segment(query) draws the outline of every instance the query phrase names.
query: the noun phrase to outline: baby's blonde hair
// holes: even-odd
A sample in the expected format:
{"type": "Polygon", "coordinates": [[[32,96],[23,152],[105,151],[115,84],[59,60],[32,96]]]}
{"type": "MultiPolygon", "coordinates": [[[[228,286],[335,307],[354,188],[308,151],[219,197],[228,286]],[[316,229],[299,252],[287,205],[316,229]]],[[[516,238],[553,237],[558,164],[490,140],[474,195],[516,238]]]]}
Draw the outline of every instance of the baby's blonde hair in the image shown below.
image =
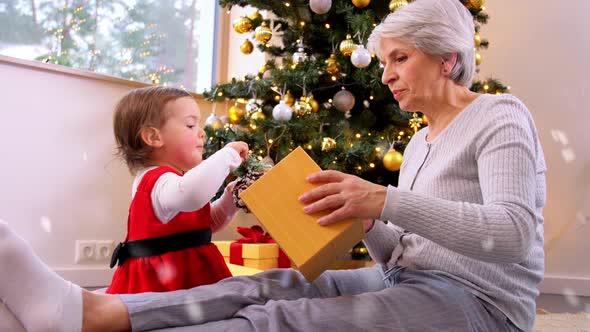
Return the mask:
{"type": "Polygon", "coordinates": [[[114,134],[117,147],[117,155],[121,157],[126,163],[131,173],[134,174],[139,169],[147,166],[151,153],[151,149],[143,140],[140,134],[142,129],[149,127],[161,128],[167,120],[168,116],[164,110],[166,104],[177,99],[185,97],[193,97],[187,92],[177,88],[158,86],[135,89],[129,92],[120,100],[115,109],[113,120],[114,134]]]}

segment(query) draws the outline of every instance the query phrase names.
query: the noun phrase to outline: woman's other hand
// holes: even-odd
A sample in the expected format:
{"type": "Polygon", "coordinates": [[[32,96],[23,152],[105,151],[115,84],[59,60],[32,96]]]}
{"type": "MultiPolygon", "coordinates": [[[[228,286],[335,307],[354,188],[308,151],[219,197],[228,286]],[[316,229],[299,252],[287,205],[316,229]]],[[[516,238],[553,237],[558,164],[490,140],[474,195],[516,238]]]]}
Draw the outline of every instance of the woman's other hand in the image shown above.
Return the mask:
{"type": "Polygon", "coordinates": [[[328,170],[312,174],[307,178],[308,182],[315,184],[323,184],[315,188],[306,192],[299,197],[299,201],[305,204],[304,211],[309,214],[315,213],[327,210],[332,211],[318,220],[319,225],[327,225],[342,220],[350,218],[369,219],[379,219],[383,207],[387,191],[387,188],[367,181],[355,176],[332,170],[328,170]]]}

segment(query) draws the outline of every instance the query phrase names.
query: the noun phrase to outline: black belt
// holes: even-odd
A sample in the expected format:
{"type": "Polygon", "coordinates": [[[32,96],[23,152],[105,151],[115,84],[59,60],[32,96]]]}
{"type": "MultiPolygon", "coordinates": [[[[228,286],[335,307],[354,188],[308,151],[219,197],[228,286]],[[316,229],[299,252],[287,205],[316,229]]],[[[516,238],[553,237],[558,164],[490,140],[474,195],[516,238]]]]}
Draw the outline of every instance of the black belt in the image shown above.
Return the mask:
{"type": "Polygon", "coordinates": [[[169,252],[195,247],[202,245],[211,243],[212,230],[209,228],[199,230],[175,234],[167,236],[124,242],[119,244],[115,249],[112,256],[109,268],[113,268],[117,263],[120,267],[127,258],[154,256],[160,255],[169,252]]]}

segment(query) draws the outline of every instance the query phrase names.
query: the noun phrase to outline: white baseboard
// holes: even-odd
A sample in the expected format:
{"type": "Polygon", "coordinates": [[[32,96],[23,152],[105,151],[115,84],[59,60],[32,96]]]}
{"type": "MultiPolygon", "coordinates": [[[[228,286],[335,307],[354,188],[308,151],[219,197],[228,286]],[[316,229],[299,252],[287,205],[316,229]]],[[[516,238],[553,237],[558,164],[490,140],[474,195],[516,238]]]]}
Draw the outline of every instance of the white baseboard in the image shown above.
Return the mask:
{"type": "Polygon", "coordinates": [[[569,295],[586,296],[590,296],[590,278],[584,277],[575,277],[551,275],[545,275],[544,279],[539,286],[540,292],[544,294],[554,294],[569,295]]]}
{"type": "Polygon", "coordinates": [[[94,267],[88,266],[90,267],[62,268],[57,268],[53,270],[63,278],[83,287],[105,287],[109,285],[115,270],[115,268],[111,269],[107,267],[94,267]]]}

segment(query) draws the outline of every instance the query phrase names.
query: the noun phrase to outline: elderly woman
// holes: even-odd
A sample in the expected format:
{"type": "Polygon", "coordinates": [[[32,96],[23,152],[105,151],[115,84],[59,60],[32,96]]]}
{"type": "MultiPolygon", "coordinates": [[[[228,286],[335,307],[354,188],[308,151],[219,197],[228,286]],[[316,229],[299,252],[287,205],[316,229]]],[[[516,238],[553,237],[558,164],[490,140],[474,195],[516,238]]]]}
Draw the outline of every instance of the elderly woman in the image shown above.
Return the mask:
{"type": "Polygon", "coordinates": [[[110,296],[86,292],[54,275],[41,263],[21,239],[0,222],[0,298],[28,330],[74,331],[143,330],[182,326],[191,331],[238,330],[343,330],[436,331],[530,331],[534,320],[536,287],[543,275],[543,224],[542,211],[545,201],[545,168],[542,151],[531,115],[519,100],[509,95],[479,95],[468,90],[475,71],[473,40],[474,28],[471,15],[458,0],[417,0],[387,17],[371,34],[368,47],[379,56],[384,68],[382,80],[390,89],[403,111],[425,113],[430,125],[415,134],[406,149],[398,186],[383,187],[343,173],[326,171],[310,175],[309,182],[324,184],[300,196],[306,212],[329,211],[319,222],[326,225],[350,217],[362,219],[366,231],[365,242],[373,259],[379,264],[372,268],[326,272],[310,284],[296,271],[288,269],[271,270],[251,277],[228,278],[216,284],[176,292],[110,296]],[[22,288],[44,297],[22,297],[22,288]]]}

